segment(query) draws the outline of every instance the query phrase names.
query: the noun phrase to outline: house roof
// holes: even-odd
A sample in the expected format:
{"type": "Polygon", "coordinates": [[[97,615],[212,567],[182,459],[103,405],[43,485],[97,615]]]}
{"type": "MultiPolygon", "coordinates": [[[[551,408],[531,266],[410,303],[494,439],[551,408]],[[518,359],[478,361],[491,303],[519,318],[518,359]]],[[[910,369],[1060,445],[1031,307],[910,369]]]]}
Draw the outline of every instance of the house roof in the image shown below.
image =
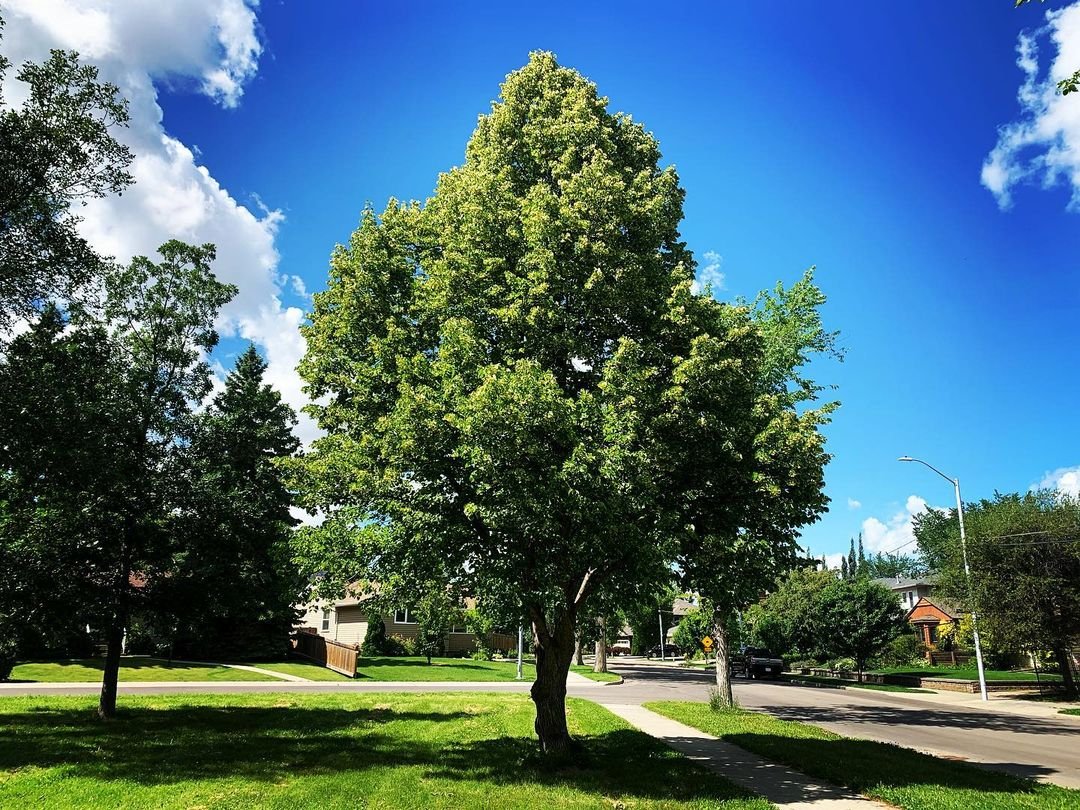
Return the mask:
{"type": "MultiPolygon", "coordinates": [[[[932,600],[927,597],[921,597],[916,603],[908,612],[906,618],[912,622],[912,616],[918,611],[925,615],[934,611],[941,614],[950,619],[955,620],[960,618],[964,612],[958,608],[936,597],[932,600]]],[[[927,620],[932,620],[932,616],[926,616],[927,620]]],[[[915,619],[916,623],[921,619],[915,619]]]]}
{"type": "Polygon", "coordinates": [[[698,607],[691,600],[683,597],[679,597],[674,600],[671,613],[675,616],[684,616],[698,607]]]}
{"type": "Polygon", "coordinates": [[[895,591],[914,588],[920,585],[929,586],[933,586],[936,582],[936,578],[932,575],[928,575],[920,578],[893,577],[875,578],[873,581],[895,591]]]}

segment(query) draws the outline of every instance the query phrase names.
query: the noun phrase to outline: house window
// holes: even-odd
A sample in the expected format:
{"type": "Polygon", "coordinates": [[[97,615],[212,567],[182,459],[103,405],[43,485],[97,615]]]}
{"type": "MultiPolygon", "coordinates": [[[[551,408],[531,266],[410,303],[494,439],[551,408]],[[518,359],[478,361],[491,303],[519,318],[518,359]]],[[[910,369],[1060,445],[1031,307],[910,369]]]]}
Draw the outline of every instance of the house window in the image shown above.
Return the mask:
{"type": "Polygon", "coordinates": [[[455,634],[468,634],[469,631],[467,629],[464,625],[455,625],[450,626],[449,632],[455,634]]]}
{"type": "Polygon", "coordinates": [[[328,608],[323,608],[322,614],[321,627],[322,631],[328,631],[330,627],[330,622],[331,610],[328,608]]]}
{"type": "Polygon", "coordinates": [[[405,610],[401,610],[395,611],[395,615],[394,620],[396,624],[415,624],[416,622],[407,609],[405,610]]]}

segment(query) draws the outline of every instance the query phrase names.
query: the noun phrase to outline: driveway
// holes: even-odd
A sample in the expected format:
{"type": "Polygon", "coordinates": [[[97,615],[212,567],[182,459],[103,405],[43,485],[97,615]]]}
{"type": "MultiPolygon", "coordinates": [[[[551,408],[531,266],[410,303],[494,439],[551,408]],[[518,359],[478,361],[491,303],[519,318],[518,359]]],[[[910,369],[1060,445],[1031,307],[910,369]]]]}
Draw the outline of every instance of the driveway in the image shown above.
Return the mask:
{"type": "MultiPolygon", "coordinates": [[[[892,743],[930,753],[967,760],[988,767],[1080,789],[1080,719],[1061,715],[1029,716],[994,709],[993,701],[985,708],[978,703],[942,703],[936,696],[854,689],[811,688],[770,681],[745,681],[738,677],[732,681],[736,699],[744,708],[764,711],[783,719],[810,723],[844,735],[892,743]]],[[[713,673],[653,665],[640,661],[609,661],[610,668],[626,680],[609,699],[622,703],[656,700],[707,700],[713,673]]],[[[602,702],[609,696],[589,694],[588,698],[602,702]]]]}

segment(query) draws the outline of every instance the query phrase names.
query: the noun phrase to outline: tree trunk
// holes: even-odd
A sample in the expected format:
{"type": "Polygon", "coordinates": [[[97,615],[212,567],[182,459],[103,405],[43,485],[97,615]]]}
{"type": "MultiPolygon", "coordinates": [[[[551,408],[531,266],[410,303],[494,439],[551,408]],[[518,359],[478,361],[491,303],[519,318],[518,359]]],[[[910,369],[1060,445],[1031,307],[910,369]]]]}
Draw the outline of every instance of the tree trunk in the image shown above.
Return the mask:
{"type": "Polygon", "coordinates": [[[1053,650],[1055,658],[1058,662],[1060,672],[1065,690],[1069,695],[1073,695],[1077,694],[1077,687],[1072,670],[1068,647],[1064,643],[1059,643],[1053,650]]]}
{"type": "Polygon", "coordinates": [[[607,656],[606,629],[604,617],[599,617],[598,622],[600,637],[596,643],[596,653],[594,663],[594,672],[603,673],[607,673],[607,656]]]}
{"type": "Polygon", "coordinates": [[[107,649],[99,702],[98,714],[101,719],[109,720],[115,717],[119,668],[124,634],[124,623],[121,611],[117,609],[106,632],[107,649]]]}
{"type": "Polygon", "coordinates": [[[715,642],[715,672],[717,693],[720,704],[726,707],[734,706],[734,702],[730,679],[730,668],[726,616],[724,621],[718,622],[714,628],[715,642]]]}
{"type": "Polygon", "coordinates": [[[536,678],[531,689],[531,696],[536,709],[536,718],[534,726],[543,754],[564,754],[569,750],[571,742],[567,727],[565,702],[567,675],[574,652],[575,640],[573,617],[562,614],[552,625],[540,626],[534,618],[534,627],[536,638],[536,678]]]}
{"type": "Polygon", "coordinates": [[[584,666],[582,647],[580,635],[575,635],[575,642],[574,661],[577,666],[584,666]]]}

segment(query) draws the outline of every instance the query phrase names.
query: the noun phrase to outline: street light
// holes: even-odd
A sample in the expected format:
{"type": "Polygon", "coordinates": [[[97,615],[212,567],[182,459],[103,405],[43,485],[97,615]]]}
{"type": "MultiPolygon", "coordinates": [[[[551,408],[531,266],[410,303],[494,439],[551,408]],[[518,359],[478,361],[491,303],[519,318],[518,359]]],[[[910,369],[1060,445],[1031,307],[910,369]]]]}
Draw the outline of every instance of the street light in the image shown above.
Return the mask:
{"type": "Polygon", "coordinates": [[[981,697],[982,701],[987,701],[988,697],[980,639],[978,631],[977,618],[971,581],[971,577],[966,548],[966,539],[962,503],[958,478],[952,478],[925,461],[907,456],[902,456],[898,460],[902,462],[916,462],[924,465],[953,484],[955,493],[960,531],[960,536],[964,568],[971,606],[972,627],[981,697]]]}

